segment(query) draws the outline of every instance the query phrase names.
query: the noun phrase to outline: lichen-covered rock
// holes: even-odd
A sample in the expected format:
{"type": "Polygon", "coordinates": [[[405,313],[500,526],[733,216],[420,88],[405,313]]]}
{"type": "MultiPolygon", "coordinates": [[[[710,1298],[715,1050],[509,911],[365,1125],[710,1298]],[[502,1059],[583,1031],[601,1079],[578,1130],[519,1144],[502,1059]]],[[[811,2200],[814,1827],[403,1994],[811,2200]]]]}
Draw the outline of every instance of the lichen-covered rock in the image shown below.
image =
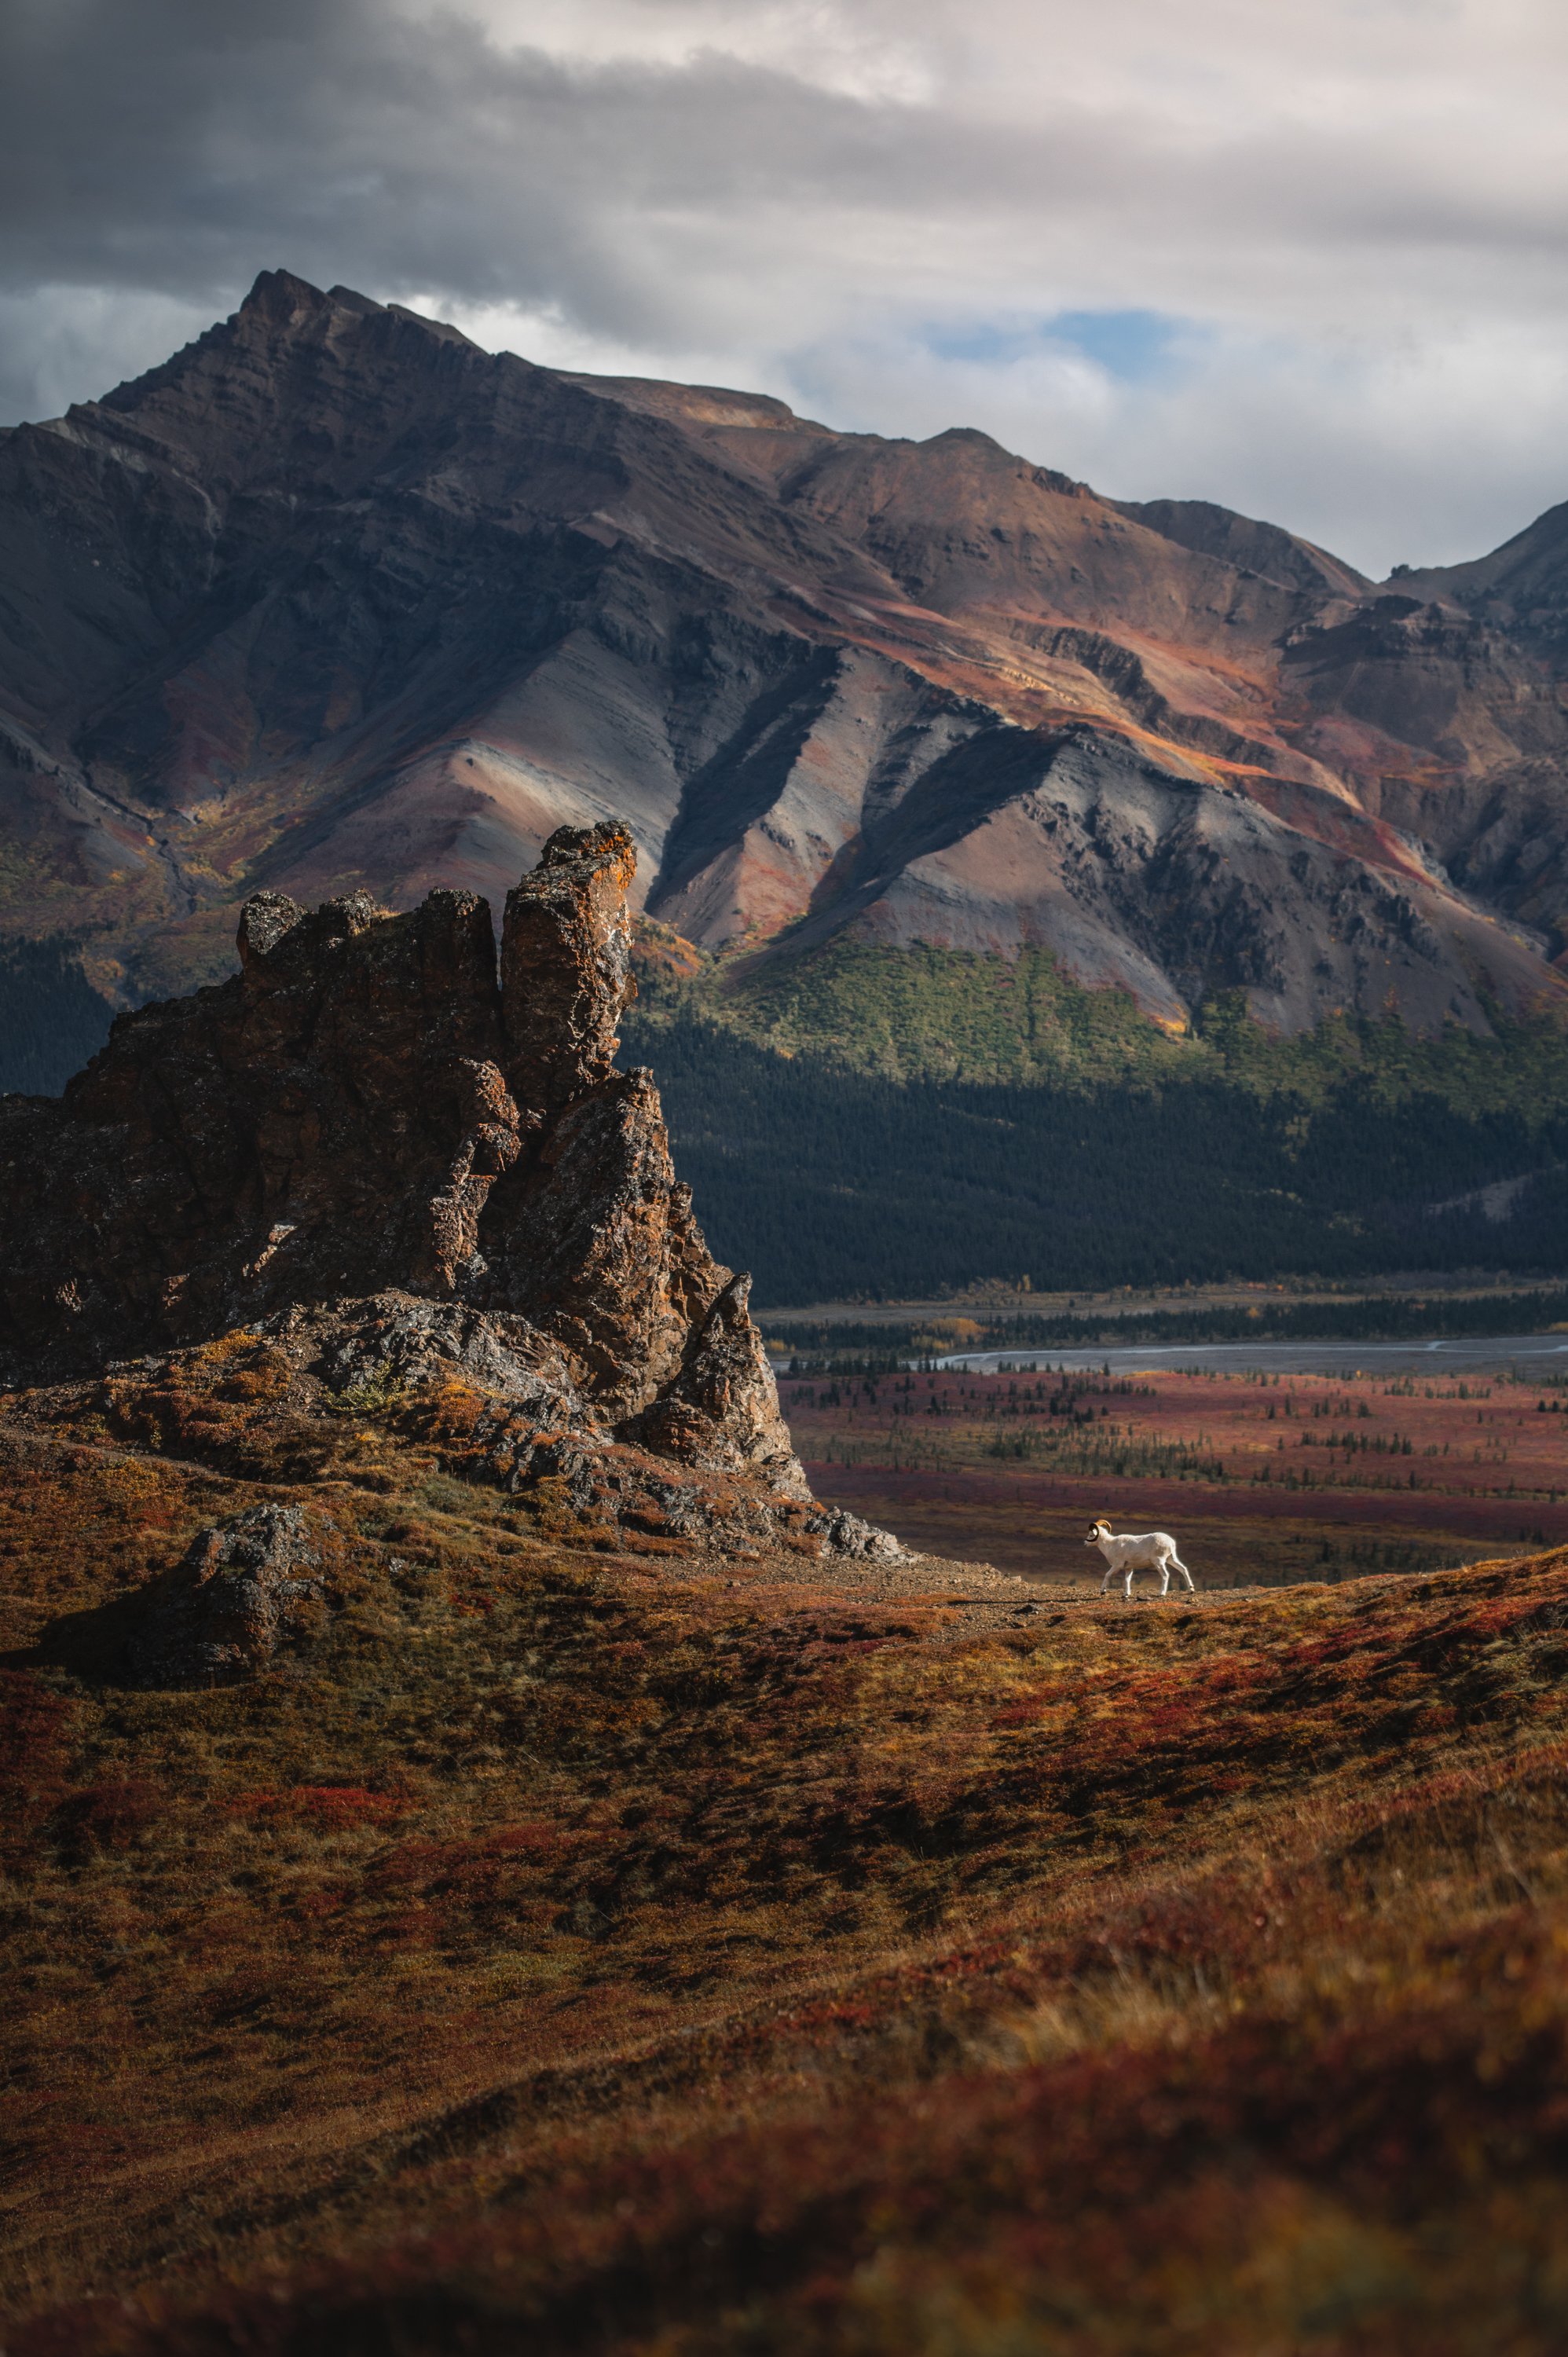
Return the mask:
{"type": "Polygon", "coordinates": [[[630,970],[630,931],[627,896],[637,865],[630,832],[610,822],[583,830],[561,829],[546,843],[537,866],[507,897],[500,965],[502,1016],[509,1045],[510,1082],[520,1103],[543,1114],[562,1108],[607,1078],[618,1043],[616,1022],[635,988],[630,970]]]}
{"type": "Polygon", "coordinates": [[[713,1261],[674,1171],[652,1074],[613,1070],[617,1023],[630,989],[627,897],[635,858],[624,827],[561,829],[508,899],[499,966],[488,905],[470,893],[438,891],[414,911],[392,917],[358,893],[309,914],[281,894],[262,893],[246,904],[238,931],[242,973],[220,987],[119,1018],[108,1046],[58,1102],[8,1099],[0,1107],[0,1378],[37,1379],[212,1338],[242,1326],[321,1322],[325,1380],[366,1399],[459,1372],[524,1408],[539,1429],[617,1435],[698,1468],[740,1471],[798,1499],[807,1495],[747,1304],[746,1283],[713,1261]]]}
{"type": "Polygon", "coordinates": [[[506,1149],[506,1094],[487,1081],[503,1055],[489,909],[473,894],[438,892],[411,914],[389,919],[360,894],[306,915],[277,894],[247,905],[240,926],[242,974],[221,986],[119,1017],[108,1045],[58,1102],[9,1099],[0,1104],[0,1347],[22,1372],[96,1364],[107,1358],[208,1337],[294,1302],[369,1292],[411,1279],[423,1290],[450,1289],[448,1269],[506,1149]]]}
{"type": "Polygon", "coordinates": [[[695,1330],[675,1380],[631,1427],[645,1446],[694,1465],[718,1468],[740,1465],[770,1477],[787,1494],[804,1499],[811,1493],[786,1437],[782,1448],[776,1386],[748,1311],[750,1278],[743,1275],[732,1278],[717,1294],[702,1326],[695,1330]]]}
{"type": "Polygon", "coordinates": [[[241,1681],[293,1656],[323,1629],[328,1609],[320,1548],[314,1543],[304,1508],[268,1502],[253,1507],[199,1534],[175,1572],[156,1589],[145,1618],[132,1644],[129,1667],[135,1682],[147,1685],[199,1686],[241,1681]]]}
{"type": "Polygon", "coordinates": [[[510,1313],[478,1311],[466,1305],[390,1292],[322,1309],[295,1309],[265,1322],[260,1331],[282,1343],[294,1360],[312,1369],[342,1405],[391,1405],[406,1395],[460,1380],[505,1400],[542,1429],[566,1429],[593,1420],[558,1348],[529,1320],[510,1313]]]}
{"type": "Polygon", "coordinates": [[[826,1551],[851,1559],[897,1560],[907,1553],[893,1534],[847,1512],[837,1510],[808,1517],[806,1528],[820,1538],[826,1551]]]}
{"type": "Polygon", "coordinates": [[[553,1337],[611,1419],[622,1419],[647,1405],[678,1373],[730,1274],[714,1263],[693,1217],[690,1190],[675,1180],[660,1102],[650,1071],[614,1073],[570,1104],[543,1135],[532,1157],[498,1200],[486,1243],[489,1267],[481,1296],[488,1303],[515,1307],[553,1337]]]}

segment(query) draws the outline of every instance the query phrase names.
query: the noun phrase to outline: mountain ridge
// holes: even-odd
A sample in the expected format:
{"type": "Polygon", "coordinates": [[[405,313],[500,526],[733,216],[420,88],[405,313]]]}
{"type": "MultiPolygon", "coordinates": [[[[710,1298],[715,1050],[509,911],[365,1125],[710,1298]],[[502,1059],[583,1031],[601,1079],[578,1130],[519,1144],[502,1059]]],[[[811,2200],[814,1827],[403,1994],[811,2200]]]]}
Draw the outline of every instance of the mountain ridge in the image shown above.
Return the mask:
{"type": "Polygon", "coordinates": [[[1173,1030],[1216,988],[1240,988],[1270,1028],[1294,1032],[1342,1006],[1486,1031],[1488,1005],[1563,1004],[1563,852],[1552,839],[1568,737],[1548,658],[1456,601],[1380,591],[1294,535],[1195,502],[1116,503],[963,427],[917,444],[834,432],[765,396],[546,371],[404,310],[268,272],[238,313],[141,380],[0,441],[0,509],[10,520],[0,628],[9,853],[0,927],[80,941],[94,980],[131,1000],[224,969],[233,908],[258,888],[318,899],[358,888],[405,906],[438,883],[493,894],[559,824],[624,819],[638,842],[649,911],[706,947],[796,955],[841,932],[1004,953],[1044,945],[1081,982],[1118,984],[1173,1030]]]}

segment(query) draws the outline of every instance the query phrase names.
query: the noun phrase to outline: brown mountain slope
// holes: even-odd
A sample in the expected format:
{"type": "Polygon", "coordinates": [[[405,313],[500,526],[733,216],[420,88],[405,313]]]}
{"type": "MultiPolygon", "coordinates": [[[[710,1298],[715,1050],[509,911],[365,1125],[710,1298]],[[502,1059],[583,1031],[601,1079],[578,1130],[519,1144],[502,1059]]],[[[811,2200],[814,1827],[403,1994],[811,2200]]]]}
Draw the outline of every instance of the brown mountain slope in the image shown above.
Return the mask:
{"type": "Polygon", "coordinates": [[[1240,569],[1311,595],[1360,598],[1372,588],[1367,578],[1330,554],[1269,523],[1247,518],[1208,501],[1163,499],[1145,502],[1117,501],[1120,511],[1187,548],[1219,557],[1240,569]]]}
{"type": "Polygon", "coordinates": [[[84,938],[99,977],[134,993],[224,963],[235,901],[262,887],[310,901],[360,888],[403,906],[438,884],[495,894],[559,824],[622,819],[637,839],[649,909],[701,942],[806,946],[854,923],[877,938],[1001,950],[1044,942],[1086,980],[1123,983],[1170,1025],[1213,987],[1241,985],[1263,1019],[1294,1029],[1334,1006],[1396,1005],[1422,1028],[1563,989],[1550,964],[1567,899],[1555,805],[1568,746],[1550,649],[1455,602],[1369,597],[1359,576],[1289,534],[1189,502],[1122,508],[965,430],[919,445],[832,433],[759,396],[564,374],[482,352],[449,327],[268,273],[238,314],[152,374],[57,421],[0,436],[0,787],[6,833],[0,923],[84,938]]]}

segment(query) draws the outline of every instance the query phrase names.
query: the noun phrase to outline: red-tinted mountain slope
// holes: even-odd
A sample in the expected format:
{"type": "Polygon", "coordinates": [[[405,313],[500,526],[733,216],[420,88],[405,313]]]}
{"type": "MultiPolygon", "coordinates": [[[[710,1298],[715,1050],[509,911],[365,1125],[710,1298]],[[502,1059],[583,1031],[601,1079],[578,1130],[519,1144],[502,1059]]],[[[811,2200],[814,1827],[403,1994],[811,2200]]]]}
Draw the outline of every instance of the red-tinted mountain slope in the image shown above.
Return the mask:
{"type": "Polygon", "coordinates": [[[556,825],[619,817],[636,835],[649,909],[699,942],[805,947],[853,923],[880,939],[1001,950],[1043,942],[1083,979],[1128,984],[1151,1012],[1177,1026],[1204,991],[1241,985],[1264,1020],[1294,1029],[1334,1006],[1396,1005],[1422,1028],[1563,990],[1551,963],[1568,897],[1559,807],[1568,755],[1556,643],[1446,578],[1384,596],[1305,542],[1196,502],[1120,507],[965,430],[918,444],[832,433],[760,396],[542,371],[404,311],[268,273],[237,315],[150,375],[57,421],[0,436],[0,783],[7,840],[0,923],[87,941],[101,976],[147,988],[222,960],[237,899],[263,887],[311,900],[359,888],[406,906],[439,883],[499,895],[556,825]]]}

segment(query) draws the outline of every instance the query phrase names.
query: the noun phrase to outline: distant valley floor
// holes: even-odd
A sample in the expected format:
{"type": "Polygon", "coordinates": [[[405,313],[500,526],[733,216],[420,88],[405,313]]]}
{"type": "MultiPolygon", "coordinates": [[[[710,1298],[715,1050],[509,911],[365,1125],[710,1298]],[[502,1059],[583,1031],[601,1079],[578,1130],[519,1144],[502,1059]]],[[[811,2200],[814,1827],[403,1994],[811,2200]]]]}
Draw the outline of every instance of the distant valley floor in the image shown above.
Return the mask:
{"type": "Polygon", "coordinates": [[[940,1555],[986,1557],[1003,1570],[1055,1582],[1099,1573],[1083,1535],[1100,1513],[1122,1528],[1175,1530],[1200,1586],[1228,1587],[1429,1570],[1488,1554],[1503,1555],[1568,1543],[1568,1357],[1542,1382],[1499,1376],[1261,1376],[1240,1373],[988,1374],[967,1372],[782,1381],[780,1396],[817,1494],[887,1525],[908,1544],[940,1555]]]}

